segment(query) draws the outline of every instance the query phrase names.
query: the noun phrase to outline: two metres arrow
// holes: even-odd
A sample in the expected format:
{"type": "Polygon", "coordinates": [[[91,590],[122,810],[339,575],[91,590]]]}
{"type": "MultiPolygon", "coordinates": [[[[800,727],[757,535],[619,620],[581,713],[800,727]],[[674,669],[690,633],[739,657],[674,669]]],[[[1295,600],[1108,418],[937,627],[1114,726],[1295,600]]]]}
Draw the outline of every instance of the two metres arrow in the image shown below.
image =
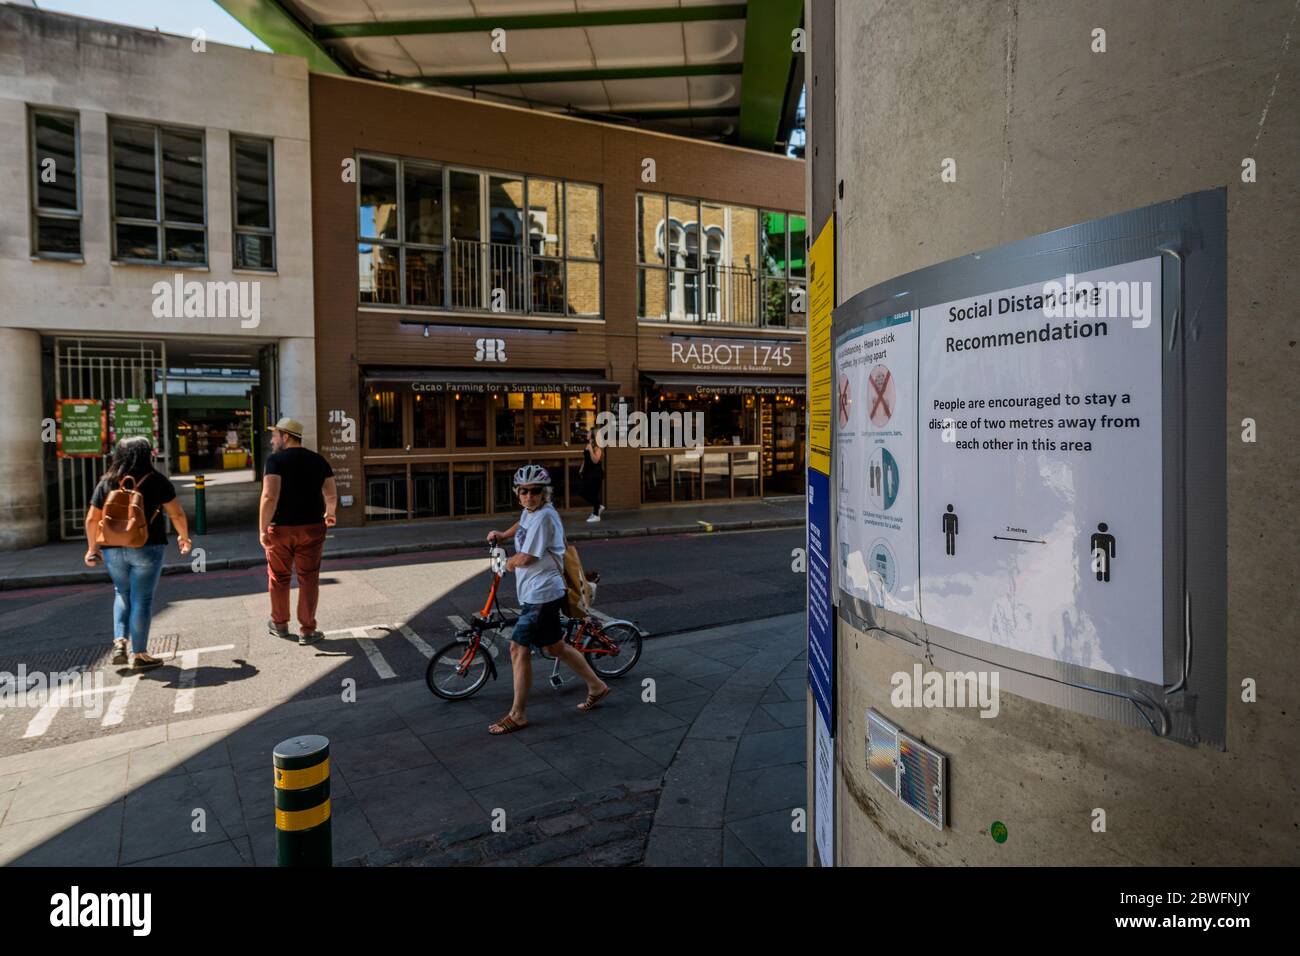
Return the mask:
{"type": "Polygon", "coordinates": [[[1046,544],[1046,542],[1041,540],[998,536],[993,536],[994,540],[1019,541],[1017,542],[1031,543],[1046,544]]]}

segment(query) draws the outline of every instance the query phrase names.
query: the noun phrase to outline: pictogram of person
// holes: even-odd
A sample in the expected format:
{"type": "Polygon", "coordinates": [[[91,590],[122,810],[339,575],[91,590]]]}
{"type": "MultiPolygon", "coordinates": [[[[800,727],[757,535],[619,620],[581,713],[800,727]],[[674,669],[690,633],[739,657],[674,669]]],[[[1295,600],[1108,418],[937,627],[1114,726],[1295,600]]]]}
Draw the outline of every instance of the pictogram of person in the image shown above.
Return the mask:
{"type": "Polygon", "coordinates": [[[942,517],[942,528],[946,538],[946,554],[951,556],[955,554],[955,537],[958,533],[958,518],[954,512],[953,504],[947,504],[947,511],[942,517]]]}
{"type": "Polygon", "coordinates": [[[1091,535],[1090,546],[1093,557],[1093,567],[1098,581],[1109,582],[1111,578],[1111,561],[1116,557],[1116,541],[1115,536],[1108,533],[1108,526],[1104,521],[1098,524],[1098,532],[1091,535]]]}

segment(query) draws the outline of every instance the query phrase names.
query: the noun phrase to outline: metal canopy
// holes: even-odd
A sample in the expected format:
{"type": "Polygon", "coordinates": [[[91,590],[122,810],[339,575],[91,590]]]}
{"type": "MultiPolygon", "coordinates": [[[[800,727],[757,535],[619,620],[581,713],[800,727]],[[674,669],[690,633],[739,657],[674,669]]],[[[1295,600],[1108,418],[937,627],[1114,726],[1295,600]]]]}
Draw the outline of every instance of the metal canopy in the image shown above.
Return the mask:
{"type": "Polygon", "coordinates": [[[768,389],[777,390],[781,393],[802,394],[806,392],[806,381],[800,377],[790,376],[746,377],[723,374],[671,375],[652,374],[644,377],[651,386],[673,389],[729,389],[739,392],[752,392],[759,389],[768,389]]]}
{"type": "Polygon", "coordinates": [[[785,147],[803,81],[792,45],[792,32],[802,22],[803,0],[712,3],[693,0],[339,0],[218,0],[219,4],[276,51],[305,56],[314,71],[341,73],[496,102],[636,126],[766,150],[785,147]]]}
{"type": "Polygon", "coordinates": [[[619,384],[592,373],[518,370],[414,369],[391,369],[368,367],[364,374],[364,383],[368,385],[382,383],[436,384],[454,386],[482,386],[508,391],[617,392],[619,384]]]}

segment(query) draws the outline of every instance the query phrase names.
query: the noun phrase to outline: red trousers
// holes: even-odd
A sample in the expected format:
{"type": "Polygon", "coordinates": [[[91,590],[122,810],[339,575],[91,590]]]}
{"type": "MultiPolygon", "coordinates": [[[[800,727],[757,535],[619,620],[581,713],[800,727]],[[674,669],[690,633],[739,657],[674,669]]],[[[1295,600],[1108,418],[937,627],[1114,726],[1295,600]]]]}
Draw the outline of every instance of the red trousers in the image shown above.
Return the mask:
{"type": "Polygon", "coordinates": [[[272,622],[278,627],[287,628],[290,616],[289,601],[292,571],[296,571],[298,579],[297,618],[302,634],[316,630],[316,611],[319,594],[319,572],[327,527],[321,523],[312,525],[273,526],[269,533],[271,544],[266,550],[272,622]]]}

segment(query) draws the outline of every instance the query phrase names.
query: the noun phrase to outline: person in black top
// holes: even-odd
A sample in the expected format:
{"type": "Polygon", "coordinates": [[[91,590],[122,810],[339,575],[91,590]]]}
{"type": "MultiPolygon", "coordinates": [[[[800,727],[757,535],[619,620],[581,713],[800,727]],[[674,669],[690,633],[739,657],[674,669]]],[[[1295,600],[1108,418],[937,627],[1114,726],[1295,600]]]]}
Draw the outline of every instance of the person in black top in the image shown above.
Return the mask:
{"type": "Polygon", "coordinates": [[[316,629],[316,614],[319,592],[319,570],[327,528],[336,524],[337,490],[331,467],[322,456],[302,446],[302,425],[294,419],[281,418],[271,430],[273,454],[266,460],[259,514],[259,539],[267,555],[271,616],[267,628],[274,636],[289,637],[289,596],[292,574],[296,569],[299,589],[297,617],[300,628],[299,645],[313,644],[324,636],[316,629]]]}
{"type": "Polygon", "coordinates": [[[164,661],[146,653],[151,623],[153,598],[162,569],[166,543],[166,523],[161,516],[164,511],[177,530],[177,541],[181,554],[189,554],[191,547],[186,516],[177,499],[172,481],[152,467],[152,444],[147,438],[139,437],[121,440],[114,449],[109,467],[94,490],[85,520],[85,529],[88,546],[83,562],[92,567],[103,557],[114,587],[114,650],[111,664],[127,664],[127,641],[129,637],[133,654],[132,666],[136,671],[159,667],[164,661]],[[127,477],[132,478],[141,495],[148,528],[147,542],[139,548],[99,545],[97,540],[105,502],[110,492],[122,486],[127,477]]]}
{"type": "Polygon", "coordinates": [[[605,508],[601,502],[604,475],[603,470],[603,449],[596,443],[594,430],[587,429],[583,452],[583,463],[579,471],[580,495],[591,503],[593,507],[592,513],[587,519],[588,523],[599,522],[605,508]]]}

